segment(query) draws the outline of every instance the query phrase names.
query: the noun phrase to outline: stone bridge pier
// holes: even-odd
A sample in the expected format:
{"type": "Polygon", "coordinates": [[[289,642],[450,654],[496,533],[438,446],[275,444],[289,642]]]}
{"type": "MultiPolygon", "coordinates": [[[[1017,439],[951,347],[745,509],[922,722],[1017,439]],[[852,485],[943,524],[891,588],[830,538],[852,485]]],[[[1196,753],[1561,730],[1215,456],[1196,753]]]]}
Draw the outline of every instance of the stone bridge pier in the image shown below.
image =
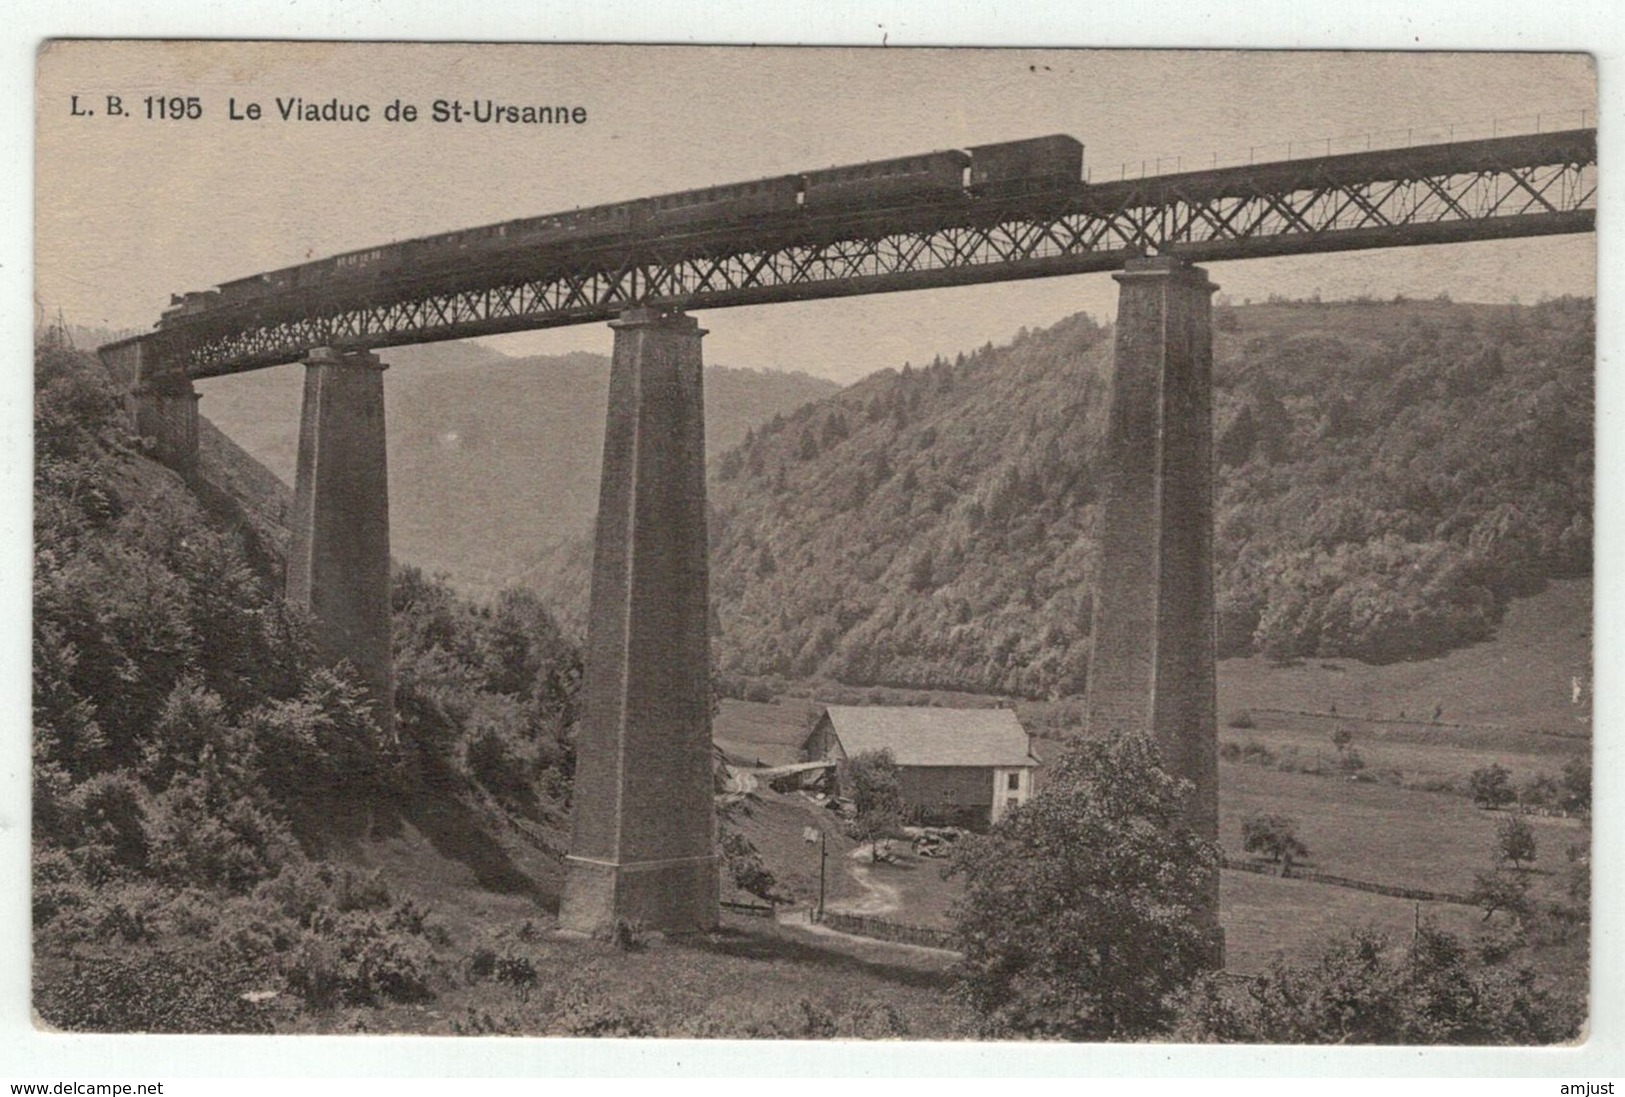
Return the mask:
{"type": "Polygon", "coordinates": [[[316,347],[307,357],[286,583],[288,600],[311,611],[318,647],[328,658],[349,660],[372,695],[378,719],[387,736],[394,734],[388,493],[382,362],[371,354],[316,347]]]}
{"type": "Polygon", "coordinates": [[[559,924],[565,930],[602,935],[622,920],[666,932],[701,932],[718,924],[718,901],[710,714],[708,580],[701,328],[683,313],[638,308],[613,321],[614,341],[600,499],[595,538],[585,682],[586,712],[578,732],[572,836],[559,924]]]}
{"type": "MultiPolygon", "coordinates": [[[[1120,285],[1106,452],[1107,486],[1100,531],[1100,569],[1095,597],[1086,709],[1091,732],[1137,732],[1153,737],[1165,768],[1193,785],[1184,815],[1198,835],[1217,842],[1218,821],[1214,587],[1212,570],[1213,510],[1211,295],[1216,288],[1203,271],[1170,256],[1132,260],[1116,278],[1120,285]]],[[[1202,921],[1214,932],[1220,957],[1218,874],[1207,880],[1202,921]]]]}

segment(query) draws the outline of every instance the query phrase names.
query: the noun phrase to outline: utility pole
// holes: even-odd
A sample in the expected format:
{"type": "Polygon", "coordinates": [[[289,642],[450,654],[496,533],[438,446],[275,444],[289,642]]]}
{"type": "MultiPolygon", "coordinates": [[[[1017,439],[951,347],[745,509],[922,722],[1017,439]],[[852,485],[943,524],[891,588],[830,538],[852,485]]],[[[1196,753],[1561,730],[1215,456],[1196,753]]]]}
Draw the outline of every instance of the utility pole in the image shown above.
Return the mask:
{"type": "Polygon", "coordinates": [[[820,851],[819,891],[817,903],[812,919],[815,924],[821,923],[824,911],[825,899],[827,853],[827,832],[822,825],[816,827],[808,826],[803,829],[803,839],[809,843],[818,843],[820,851]]]}
{"type": "Polygon", "coordinates": [[[821,826],[820,831],[820,884],[817,917],[817,921],[821,923],[824,914],[826,869],[827,859],[827,833],[821,826]]]}

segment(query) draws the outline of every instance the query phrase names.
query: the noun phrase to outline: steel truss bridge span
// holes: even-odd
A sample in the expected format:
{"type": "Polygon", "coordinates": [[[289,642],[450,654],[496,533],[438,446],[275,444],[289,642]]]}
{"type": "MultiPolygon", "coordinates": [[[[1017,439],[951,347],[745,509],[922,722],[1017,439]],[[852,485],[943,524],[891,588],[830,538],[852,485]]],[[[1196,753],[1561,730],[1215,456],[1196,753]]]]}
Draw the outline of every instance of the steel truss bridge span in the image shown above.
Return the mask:
{"type": "Polygon", "coordinates": [[[128,342],[140,343],[148,380],[210,377],[299,361],[317,345],[356,350],[464,338],[607,320],[632,307],[703,309],[962,285],[1120,269],[1128,258],[1161,254],[1200,262],[1593,231],[1596,211],[1596,130],[1585,129],[1208,170],[1062,188],[995,200],[923,200],[908,206],[820,215],[778,215],[685,233],[598,240],[577,248],[546,244],[494,267],[473,261],[454,272],[403,274],[383,283],[290,293],[221,308],[128,342]]]}

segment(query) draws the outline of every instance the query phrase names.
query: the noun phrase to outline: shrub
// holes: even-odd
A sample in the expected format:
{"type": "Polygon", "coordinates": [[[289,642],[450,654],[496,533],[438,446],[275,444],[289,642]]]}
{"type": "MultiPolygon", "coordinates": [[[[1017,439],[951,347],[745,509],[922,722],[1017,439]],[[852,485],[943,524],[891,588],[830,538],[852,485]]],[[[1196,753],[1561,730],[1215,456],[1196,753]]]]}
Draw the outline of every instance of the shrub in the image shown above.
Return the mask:
{"type": "Polygon", "coordinates": [[[246,795],[232,795],[218,778],[208,774],[197,776],[178,775],[155,801],[147,828],[151,849],[151,869],[159,878],[178,886],[211,886],[239,894],[277,873],[296,847],[287,826],[264,805],[246,795]]]}
{"type": "Polygon", "coordinates": [[[1218,977],[1204,978],[1181,999],[1175,1038],[1189,1041],[1300,1044],[1540,1044],[1572,1039],[1582,1019],[1573,1008],[1536,984],[1528,970],[1485,965],[1479,955],[1451,935],[1424,924],[1410,949],[1395,949],[1385,937],[1365,929],[1330,942],[1310,963],[1298,965],[1278,958],[1266,974],[1254,977],[1241,993],[1218,977]]]}
{"type": "Polygon", "coordinates": [[[1253,764],[1267,766],[1275,766],[1277,759],[1275,753],[1266,745],[1255,740],[1249,740],[1241,746],[1240,755],[1242,761],[1253,764]]]}
{"type": "Polygon", "coordinates": [[[31,898],[32,924],[38,930],[61,911],[83,905],[89,896],[89,891],[80,879],[73,863],[65,851],[55,847],[36,845],[33,851],[31,870],[32,883],[31,898]]]}
{"type": "Polygon", "coordinates": [[[497,958],[493,966],[493,976],[497,982],[514,987],[522,992],[527,992],[536,985],[538,977],[537,970],[532,960],[527,956],[511,954],[497,958]]]}
{"type": "Polygon", "coordinates": [[[73,857],[87,881],[94,884],[102,882],[121,872],[145,870],[149,854],[143,791],[138,781],[124,771],[97,774],[76,787],[69,798],[73,857]]]}
{"type": "Polygon", "coordinates": [[[564,1035],[583,1037],[640,1038],[662,1035],[659,1023],[645,1012],[621,1005],[577,999],[554,1015],[549,1026],[551,1031],[564,1035]]]}
{"type": "Polygon", "coordinates": [[[323,1009],[338,1005],[376,1005],[386,1002],[419,1002],[434,997],[429,982],[433,961],[423,941],[390,929],[373,915],[354,912],[339,915],[310,933],[295,952],[287,967],[288,985],[312,1008],[323,1009]]]}
{"type": "Polygon", "coordinates": [[[256,898],[270,903],[284,915],[306,930],[318,928],[336,912],[380,911],[390,907],[392,895],[379,870],[359,874],[349,868],[340,868],[325,862],[302,861],[285,866],[277,876],[261,884],[255,891],[256,898]]]}
{"type": "Polygon", "coordinates": [[[1249,709],[1242,708],[1232,712],[1226,722],[1228,727],[1244,730],[1251,730],[1257,727],[1256,719],[1249,709]]]}
{"type": "Polygon", "coordinates": [[[744,835],[724,824],[719,833],[719,846],[722,862],[736,888],[747,893],[769,901],[777,901],[777,879],[765,865],[758,850],[744,835]]]}
{"type": "Polygon", "coordinates": [[[272,1031],[270,1010],[247,1001],[242,995],[256,987],[250,971],[221,964],[217,959],[182,951],[142,950],[132,953],[72,960],[64,974],[43,980],[37,987],[36,1005],[41,1015],[61,1029],[96,1032],[211,1033],[262,1033],[272,1031]]]}
{"type": "Polygon", "coordinates": [[[1527,782],[1518,790],[1517,799],[1521,806],[1536,808],[1553,808],[1558,807],[1563,798],[1561,787],[1556,779],[1544,772],[1538,774],[1527,782]]]}
{"type": "Polygon", "coordinates": [[[61,902],[62,894],[58,893],[59,908],[43,932],[43,939],[59,950],[80,942],[116,942],[128,945],[150,942],[156,939],[161,930],[161,914],[171,894],[149,882],[128,882],[110,881],[94,887],[79,887],[70,902],[61,902]]]}

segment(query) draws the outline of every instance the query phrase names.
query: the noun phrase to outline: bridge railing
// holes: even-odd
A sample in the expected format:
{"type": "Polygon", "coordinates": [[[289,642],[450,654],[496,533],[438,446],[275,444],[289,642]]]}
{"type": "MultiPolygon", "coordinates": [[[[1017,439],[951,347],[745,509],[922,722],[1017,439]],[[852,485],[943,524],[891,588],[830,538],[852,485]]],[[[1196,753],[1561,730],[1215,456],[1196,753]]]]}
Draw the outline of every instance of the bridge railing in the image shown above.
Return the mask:
{"type": "Polygon", "coordinates": [[[1300,159],[1307,159],[1355,153],[1589,128],[1597,123],[1596,112],[1586,108],[1369,131],[1335,136],[1312,136],[1195,155],[1166,155],[1105,165],[1088,165],[1085,181],[1101,183],[1188,171],[1198,171],[1300,159]]]}

